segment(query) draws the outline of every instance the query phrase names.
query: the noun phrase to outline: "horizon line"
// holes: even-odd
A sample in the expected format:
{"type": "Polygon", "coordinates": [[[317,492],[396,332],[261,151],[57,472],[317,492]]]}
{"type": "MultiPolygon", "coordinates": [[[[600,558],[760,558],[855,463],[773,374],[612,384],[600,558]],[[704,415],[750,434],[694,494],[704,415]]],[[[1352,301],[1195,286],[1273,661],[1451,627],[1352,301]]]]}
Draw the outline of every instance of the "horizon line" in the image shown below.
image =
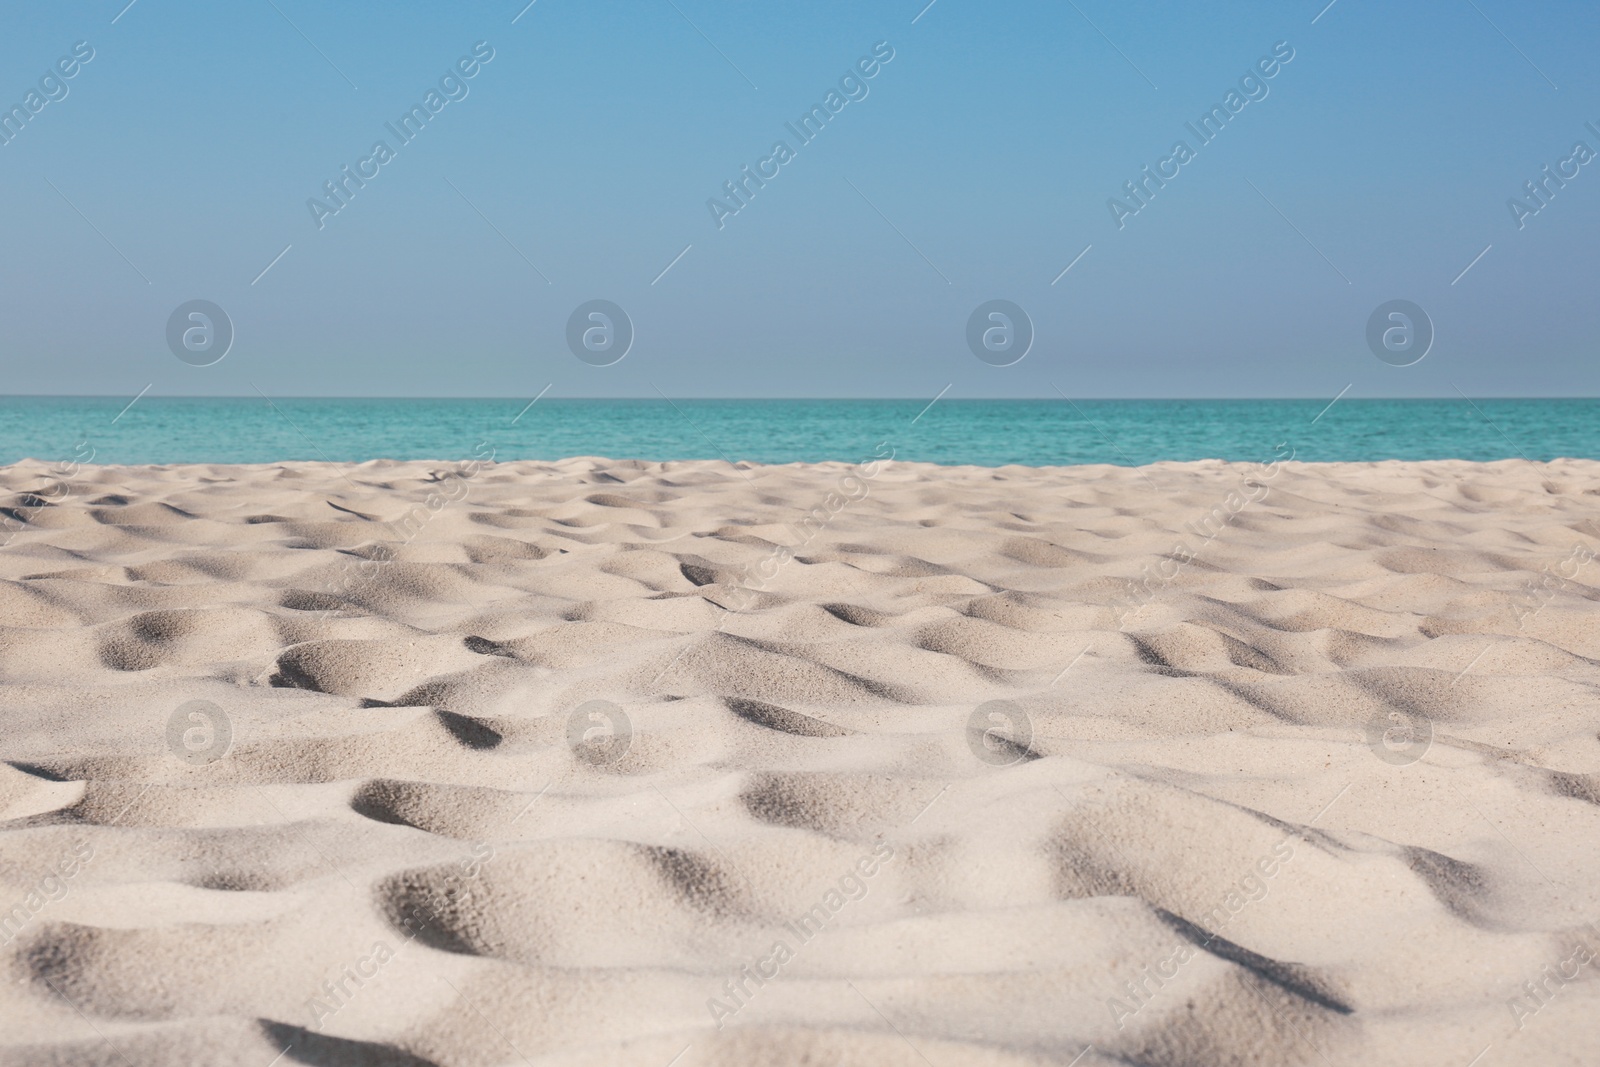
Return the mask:
{"type": "MultiPolygon", "coordinates": [[[[945,397],[943,403],[1002,402],[1045,402],[1059,404],[1082,401],[1128,403],[1239,402],[1323,402],[1328,398],[1324,395],[1258,397],[1246,396],[1145,397],[1131,396],[1085,396],[1070,397],[1054,396],[945,397]]],[[[824,397],[800,396],[586,396],[549,396],[550,401],[648,401],[654,403],[669,403],[673,401],[768,402],[921,402],[927,399],[924,394],[896,396],[824,397]]],[[[275,394],[271,400],[374,400],[460,401],[517,403],[523,400],[522,396],[357,395],[275,394]]],[[[125,400],[128,393],[67,394],[47,393],[0,393],[0,399],[125,400]]],[[[1510,394],[1476,394],[1475,399],[1496,400],[1582,401],[1600,400],[1598,396],[1557,396],[1510,394]]],[[[148,394],[149,400],[261,400],[260,396],[225,394],[148,394]]],[[[1456,396],[1357,396],[1342,398],[1348,401],[1420,401],[1457,400],[1456,396]]]]}

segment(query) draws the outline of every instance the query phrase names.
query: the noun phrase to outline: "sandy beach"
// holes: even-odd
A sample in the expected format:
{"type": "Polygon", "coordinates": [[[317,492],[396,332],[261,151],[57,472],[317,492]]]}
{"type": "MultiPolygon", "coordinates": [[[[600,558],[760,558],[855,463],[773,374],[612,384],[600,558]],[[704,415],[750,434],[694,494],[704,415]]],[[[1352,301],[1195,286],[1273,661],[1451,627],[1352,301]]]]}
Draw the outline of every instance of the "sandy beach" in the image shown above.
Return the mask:
{"type": "Polygon", "coordinates": [[[102,467],[25,461],[0,472],[0,1065],[640,1065],[977,1065],[1594,1064],[1600,1055],[1600,462],[1291,462],[985,469],[896,462],[888,445],[858,462],[764,467],[717,462],[461,461],[102,467]]]}

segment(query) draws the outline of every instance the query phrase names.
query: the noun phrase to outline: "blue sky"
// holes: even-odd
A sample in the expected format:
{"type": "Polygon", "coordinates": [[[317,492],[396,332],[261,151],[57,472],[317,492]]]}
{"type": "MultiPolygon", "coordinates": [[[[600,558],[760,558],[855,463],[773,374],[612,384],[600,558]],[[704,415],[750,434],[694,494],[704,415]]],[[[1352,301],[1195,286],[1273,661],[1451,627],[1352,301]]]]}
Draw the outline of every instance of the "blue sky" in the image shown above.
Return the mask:
{"type": "Polygon", "coordinates": [[[1120,0],[753,3],[667,0],[346,4],[100,0],[6,7],[0,43],[0,104],[15,105],[82,40],[95,54],[0,152],[7,215],[0,336],[7,393],[331,396],[588,396],[919,396],[1122,397],[1386,396],[1600,395],[1593,280],[1600,253],[1600,161],[1582,167],[1520,230],[1506,202],[1583,140],[1600,152],[1600,98],[1592,61],[1600,14],[1592,3],[1422,0],[1396,8],[1366,0],[1188,5],[1120,0]],[[968,315],[988,299],[1012,300],[1031,317],[1037,339],[1024,360],[1001,368],[977,360],[965,342],[968,315]],[[167,350],[166,323],[175,307],[198,298],[221,305],[237,331],[231,352],[214,366],[192,367],[167,350]],[[1368,315],[1393,298],[1420,304],[1437,334],[1426,359],[1405,368],[1380,362],[1365,341],[1368,315]],[[597,297],[626,309],[637,337],[625,360],[599,368],[567,349],[568,315],[597,297]],[[1295,53],[1209,145],[1186,130],[1280,42],[1295,53]],[[386,130],[480,42],[494,54],[408,145],[386,130]],[[808,145],[787,130],[882,41],[894,54],[808,145]],[[395,154],[320,230],[306,202],[382,138],[395,154]],[[1197,150],[1165,187],[1119,228],[1107,202],[1184,138],[1197,150]],[[720,230],[706,202],[783,139],[796,153],[720,230]]]}

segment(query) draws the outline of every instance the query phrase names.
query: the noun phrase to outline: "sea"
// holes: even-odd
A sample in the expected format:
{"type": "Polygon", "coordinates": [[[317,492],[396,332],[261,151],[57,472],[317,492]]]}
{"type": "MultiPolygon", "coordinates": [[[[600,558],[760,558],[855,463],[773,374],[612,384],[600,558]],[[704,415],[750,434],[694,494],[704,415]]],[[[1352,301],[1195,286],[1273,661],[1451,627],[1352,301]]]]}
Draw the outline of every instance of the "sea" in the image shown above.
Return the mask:
{"type": "Polygon", "coordinates": [[[1309,461],[1600,459],[1600,399],[1491,399],[1185,400],[891,400],[569,399],[410,399],[180,398],[145,396],[130,405],[127,398],[0,397],[0,464],[27,458],[115,464],[357,462],[383,458],[453,460],[492,454],[497,461],[592,456],[650,460],[718,459],[772,464],[827,461],[857,462],[877,455],[950,465],[1141,465],[1166,460],[1309,461]]]}

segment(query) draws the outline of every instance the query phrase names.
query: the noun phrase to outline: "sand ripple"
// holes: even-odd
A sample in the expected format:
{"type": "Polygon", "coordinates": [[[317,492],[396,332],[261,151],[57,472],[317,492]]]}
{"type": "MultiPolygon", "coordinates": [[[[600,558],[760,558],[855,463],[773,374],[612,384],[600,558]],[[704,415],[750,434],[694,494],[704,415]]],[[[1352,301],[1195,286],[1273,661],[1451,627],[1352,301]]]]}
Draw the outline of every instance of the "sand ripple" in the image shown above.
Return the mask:
{"type": "Polygon", "coordinates": [[[490,465],[465,482],[429,463],[86,469],[63,500],[39,463],[0,469],[0,508],[23,520],[0,565],[0,1065],[383,1065],[920,1065],[1469,1064],[1600,1062],[1600,702],[1600,464],[1284,464],[1263,499],[1224,504],[1258,468],[1216,463],[1033,470],[884,465],[857,500],[837,496],[845,465],[770,467],[584,460],[490,465]]]}

